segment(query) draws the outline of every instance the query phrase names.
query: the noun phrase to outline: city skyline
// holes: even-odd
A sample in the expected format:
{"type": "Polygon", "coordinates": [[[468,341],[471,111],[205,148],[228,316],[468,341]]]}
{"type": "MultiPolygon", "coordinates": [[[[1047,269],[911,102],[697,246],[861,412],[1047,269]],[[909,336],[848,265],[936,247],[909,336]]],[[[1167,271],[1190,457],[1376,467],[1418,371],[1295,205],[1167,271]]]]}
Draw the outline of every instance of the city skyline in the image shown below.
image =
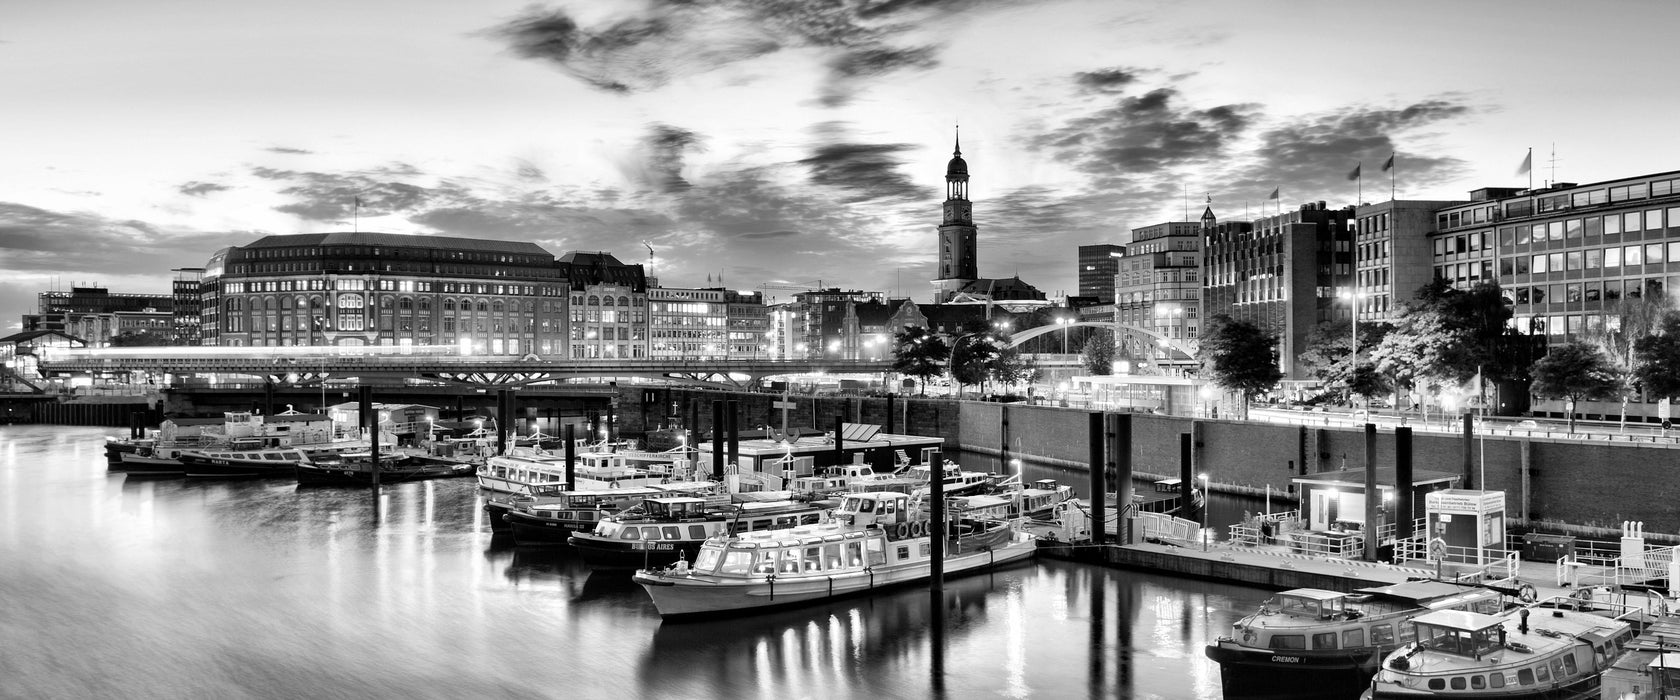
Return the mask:
{"type": "Polygon", "coordinates": [[[789,2],[566,4],[485,3],[289,4],[284,15],[200,2],[10,7],[0,28],[0,82],[18,102],[0,136],[10,166],[0,173],[0,328],[15,330],[41,290],[96,283],[117,292],[168,292],[171,268],[203,265],[214,250],[269,235],[352,230],[526,240],[552,251],[605,250],[627,263],[648,263],[644,242],[655,249],[654,276],[675,287],[816,283],[930,299],[944,165],[957,123],[972,174],[981,277],[1021,276],[1052,296],[1074,293],[1077,245],[1126,242],[1128,229],[1197,216],[1209,197],[1222,219],[1319,200],[1340,208],[1357,198],[1347,173],[1360,163],[1364,201],[1389,198],[1385,160],[1396,152],[1399,198],[1460,199],[1477,186],[1527,186],[1517,166],[1533,146],[1533,184],[1555,179],[1583,183],[1673,168],[1649,134],[1662,134],[1663,29],[1680,8],[1636,1],[1587,10],[1562,3],[1413,4],[1403,13],[1331,3],[1219,3],[1184,9],[1170,3],[897,1],[819,6],[789,2]],[[1564,52],[1567,42],[1614,42],[1617,52],[1564,52]]]}

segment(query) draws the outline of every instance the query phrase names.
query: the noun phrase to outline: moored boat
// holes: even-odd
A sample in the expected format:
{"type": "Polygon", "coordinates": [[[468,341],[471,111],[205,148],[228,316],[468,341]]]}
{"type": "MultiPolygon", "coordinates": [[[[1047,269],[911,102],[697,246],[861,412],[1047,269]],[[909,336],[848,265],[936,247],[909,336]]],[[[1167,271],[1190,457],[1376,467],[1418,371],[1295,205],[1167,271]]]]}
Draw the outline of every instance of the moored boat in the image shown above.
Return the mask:
{"type": "MultiPolygon", "coordinates": [[[[1412,581],[1348,593],[1308,588],[1285,590],[1266,600],[1259,610],[1233,623],[1233,634],[1205,647],[1205,656],[1219,663],[1225,696],[1246,698],[1345,698],[1355,696],[1366,687],[1382,656],[1410,638],[1404,621],[1432,610],[1451,609],[1493,613],[1503,610],[1506,598],[1499,589],[1439,581],[1412,581]]],[[[1521,596],[1523,591],[1506,589],[1521,596]]]]}
{"type": "MultiPolygon", "coordinates": [[[[529,495],[544,491],[566,488],[567,473],[565,456],[551,453],[535,448],[513,448],[506,454],[489,457],[476,471],[479,487],[494,492],[529,495]]],[[[630,466],[621,456],[611,453],[592,452],[575,455],[573,467],[574,489],[621,488],[651,485],[669,481],[668,475],[630,466]]]]}
{"type": "MultiPolygon", "coordinates": [[[[942,490],[946,498],[982,494],[991,489],[994,482],[992,473],[965,470],[954,462],[946,460],[941,471],[943,476],[942,490]]],[[[929,492],[933,469],[928,465],[916,465],[908,467],[907,476],[922,483],[911,495],[924,497],[929,492]]]]}
{"type": "Polygon", "coordinates": [[[1385,656],[1364,698],[1396,698],[1533,699],[1596,698],[1602,676],[1635,635],[1635,613],[1622,613],[1568,599],[1549,601],[1493,615],[1461,610],[1436,610],[1413,618],[1408,624],[1414,631],[1412,640],[1385,656]]]}
{"type": "Polygon", "coordinates": [[[309,462],[309,457],[299,448],[274,448],[253,450],[216,450],[186,451],[179,454],[176,459],[181,462],[183,475],[189,478],[292,478],[298,465],[309,462]]]}
{"type": "Polygon", "coordinates": [[[885,587],[926,581],[932,572],[932,537],[944,537],[947,548],[941,564],[946,576],[979,571],[1030,558],[1035,552],[1035,540],[1011,523],[993,520],[967,520],[949,523],[945,533],[911,506],[908,494],[879,492],[847,494],[830,522],[787,529],[717,535],[706,541],[695,558],[667,568],[643,568],[633,578],[647,590],[662,618],[672,620],[755,612],[863,594],[885,587]]]}
{"type": "MultiPolygon", "coordinates": [[[[300,485],[372,487],[375,463],[369,452],[341,454],[336,460],[298,464],[295,477],[300,485]]],[[[475,471],[474,464],[396,454],[381,454],[379,461],[379,483],[388,484],[443,478],[471,477],[475,471]]]]}
{"type": "Polygon", "coordinates": [[[832,501],[807,501],[775,500],[729,505],[725,497],[700,498],[686,497],[648,497],[640,505],[601,519],[592,530],[576,532],[567,540],[576,548],[585,563],[596,569],[633,569],[668,565],[682,559],[693,559],[704,541],[720,533],[781,529],[819,522],[838,504],[832,501]]]}

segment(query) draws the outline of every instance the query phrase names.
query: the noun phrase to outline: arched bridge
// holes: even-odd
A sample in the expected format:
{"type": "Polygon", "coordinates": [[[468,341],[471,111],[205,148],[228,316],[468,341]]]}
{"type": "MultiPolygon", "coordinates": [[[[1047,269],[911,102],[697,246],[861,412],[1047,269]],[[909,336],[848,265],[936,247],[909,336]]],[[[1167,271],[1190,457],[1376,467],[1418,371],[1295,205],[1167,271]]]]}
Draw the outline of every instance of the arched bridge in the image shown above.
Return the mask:
{"type": "Polygon", "coordinates": [[[1111,330],[1122,329],[1129,333],[1153,338],[1160,346],[1181,353],[1188,358],[1196,358],[1196,349],[1182,340],[1169,338],[1158,332],[1130,325],[1096,321],[1080,321],[1075,323],[1061,324],[1053,324],[1026,329],[1011,335],[1009,347],[1017,347],[1028,340],[1074,327],[1091,327],[1111,330]]]}
{"type": "Polygon", "coordinates": [[[582,379],[623,378],[648,378],[686,384],[737,388],[754,384],[763,378],[799,374],[879,374],[890,370],[890,360],[654,359],[583,359],[553,358],[536,355],[469,355],[423,352],[386,345],[355,348],[296,347],[270,348],[223,348],[169,347],[54,350],[43,354],[39,365],[42,373],[62,375],[83,373],[220,374],[252,375],[279,384],[313,385],[339,378],[418,379],[448,384],[504,387],[582,379]]]}

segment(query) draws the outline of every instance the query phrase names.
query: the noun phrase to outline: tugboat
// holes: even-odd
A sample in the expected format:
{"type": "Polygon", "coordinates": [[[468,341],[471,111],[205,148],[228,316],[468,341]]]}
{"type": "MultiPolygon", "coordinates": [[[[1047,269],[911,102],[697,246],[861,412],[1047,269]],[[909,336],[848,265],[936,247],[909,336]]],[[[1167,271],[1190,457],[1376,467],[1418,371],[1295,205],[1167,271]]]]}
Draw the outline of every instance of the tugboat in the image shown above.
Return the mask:
{"type": "MultiPolygon", "coordinates": [[[[370,452],[345,453],[334,460],[299,464],[296,469],[296,477],[299,485],[348,486],[372,487],[373,481],[373,460],[370,452]]],[[[467,463],[416,457],[410,455],[381,453],[379,461],[379,480],[381,484],[387,484],[443,478],[467,477],[475,474],[475,466],[467,463]]]]}
{"type": "MultiPolygon", "coordinates": [[[[1252,700],[1263,698],[1348,698],[1366,689],[1381,657],[1404,641],[1404,621],[1429,611],[1447,609],[1495,613],[1504,609],[1504,596],[1493,588],[1436,581],[1412,581],[1346,593],[1308,588],[1286,590],[1266,600],[1258,611],[1234,623],[1232,637],[1224,637],[1204,648],[1206,656],[1220,664],[1224,695],[1252,700]]],[[[1510,592],[1534,600],[1532,586],[1510,592]]]]}
{"type": "Polygon", "coordinates": [[[187,478],[294,478],[298,465],[310,462],[308,456],[300,448],[268,448],[252,450],[241,450],[233,449],[190,451],[181,452],[176,458],[181,464],[181,471],[187,478]]]}
{"type": "Polygon", "coordinates": [[[568,540],[578,551],[585,563],[595,569],[633,569],[668,565],[694,556],[704,541],[717,534],[790,528],[798,525],[817,523],[838,504],[833,501],[811,501],[779,500],[728,505],[715,499],[682,496],[647,498],[640,505],[603,519],[591,530],[576,532],[568,540]]]}
{"type": "Polygon", "coordinates": [[[879,588],[926,581],[932,572],[932,538],[944,538],[946,549],[941,565],[946,576],[985,570],[1028,559],[1035,553],[1035,539],[1008,521],[963,519],[949,522],[944,532],[911,506],[911,496],[901,493],[880,492],[847,494],[830,522],[769,531],[721,533],[707,540],[696,557],[665,568],[646,567],[632,577],[649,592],[660,615],[667,621],[762,611],[869,593],[879,588]]]}

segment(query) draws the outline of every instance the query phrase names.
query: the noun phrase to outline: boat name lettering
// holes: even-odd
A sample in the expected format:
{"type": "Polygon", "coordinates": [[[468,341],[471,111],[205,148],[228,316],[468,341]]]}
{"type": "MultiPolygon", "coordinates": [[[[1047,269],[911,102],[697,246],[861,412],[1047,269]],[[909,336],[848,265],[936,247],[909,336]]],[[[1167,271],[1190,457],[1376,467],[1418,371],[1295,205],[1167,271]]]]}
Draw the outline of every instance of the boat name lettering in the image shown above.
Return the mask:
{"type": "Polygon", "coordinates": [[[632,545],[632,549],[641,550],[671,550],[675,547],[670,544],[659,543],[637,542],[632,545]]]}
{"type": "Polygon", "coordinates": [[[1287,656],[1273,655],[1271,658],[1272,661],[1278,663],[1302,663],[1302,657],[1296,656],[1287,656]]]}

